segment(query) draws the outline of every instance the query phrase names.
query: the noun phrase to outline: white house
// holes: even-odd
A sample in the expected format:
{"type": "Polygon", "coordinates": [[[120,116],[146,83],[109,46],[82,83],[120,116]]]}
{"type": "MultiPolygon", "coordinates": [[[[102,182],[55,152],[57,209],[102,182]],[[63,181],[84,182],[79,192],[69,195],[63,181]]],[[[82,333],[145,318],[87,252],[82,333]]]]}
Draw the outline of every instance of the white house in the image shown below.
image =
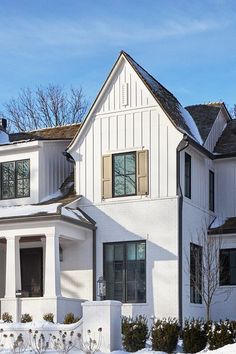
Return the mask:
{"type": "Polygon", "coordinates": [[[192,252],[199,254],[199,262],[193,266],[194,276],[199,278],[199,269],[201,250],[198,238],[199,232],[204,228],[209,237],[223,236],[224,241],[219,256],[223,261],[219,276],[219,288],[230,289],[232,294],[226,303],[221,299],[212,309],[212,318],[236,318],[235,290],[236,280],[236,182],[235,176],[236,158],[236,125],[223,103],[211,103],[183,108],[177,99],[126,53],[121,52],[81,127],[76,126],[56,128],[29,133],[29,137],[17,135],[7,137],[0,147],[1,185],[0,217],[1,259],[1,312],[8,311],[15,316],[27,312],[38,318],[45,312],[54,312],[59,321],[69,310],[79,315],[81,301],[96,299],[96,282],[101,275],[106,279],[106,298],[123,301],[122,311],[124,315],[144,314],[148,316],[185,318],[204,316],[204,307],[195,289],[190,282],[190,275],[187,265],[192,252]],[[75,194],[69,179],[74,165],[69,161],[74,161],[75,194]],[[16,290],[22,290],[22,298],[16,299],[16,290]],[[61,133],[68,129],[71,134],[61,133]]]}

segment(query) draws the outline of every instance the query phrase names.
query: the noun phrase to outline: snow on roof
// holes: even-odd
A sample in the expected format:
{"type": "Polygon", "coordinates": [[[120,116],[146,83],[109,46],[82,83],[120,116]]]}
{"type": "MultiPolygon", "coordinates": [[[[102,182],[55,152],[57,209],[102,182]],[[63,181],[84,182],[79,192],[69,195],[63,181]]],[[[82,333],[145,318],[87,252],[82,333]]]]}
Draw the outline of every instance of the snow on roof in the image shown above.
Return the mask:
{"type": "Polygon", "coordinates": [[[53,214],[57,213],[57,208],[62,204],[60,203],[52,203],[54,204],[40,205],[26,205],[14,206],[0,207],[0,218],[14,217],[23,216],[29,216],[41,214],[53,214]]]}
{"type": "Polygon", "coordinates": [[[0,131],[0,145],[3,144],[8,144],[9,142],[9,135],[5,132],[1,130],[0,131]]]}
{"type": "Polygon", "coordinates": [[[180,113],[184,119],[190,130],[191,134],[195,139],[198,143],[202,145],[203,143],[203,141],[198,129],[198,128],[193,118],[187,110],[179,104],[178,108],[180,112],[180,113]]]}

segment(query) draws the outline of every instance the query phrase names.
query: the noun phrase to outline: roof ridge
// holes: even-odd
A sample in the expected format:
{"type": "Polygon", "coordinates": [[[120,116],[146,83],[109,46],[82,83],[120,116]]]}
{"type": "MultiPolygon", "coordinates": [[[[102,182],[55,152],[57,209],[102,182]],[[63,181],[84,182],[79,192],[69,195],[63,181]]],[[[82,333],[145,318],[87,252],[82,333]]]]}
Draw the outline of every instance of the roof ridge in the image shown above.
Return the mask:
{"type": "Polygon", "coordinates": [[[180,103],[177,98],[176,98],[172,92],[171,92],[163,85],[151,74],[138,63],[127,53],[125,51],[121,51],[121,55],[122,53],[126,58],[127,56],[127,59],[132,66],[133,67],[132,63],[128,60],[130,59],[138,66],[144,71],[155,81],[170,94],[180,103]]]}
{"type": "MultiPolygon", "coordinates": [[[[81,125],[81,122],[77,122],[79,123],[74,123],[62,125],[54,126],[50,127],[46,127],[38,129],[27,131],[23,133],[28,133],[40,131],[45,130],[52,129],[63,128],[72,126],[81,125]]],[[[21,133],[23,132],[18,132],[21,133]]]]}

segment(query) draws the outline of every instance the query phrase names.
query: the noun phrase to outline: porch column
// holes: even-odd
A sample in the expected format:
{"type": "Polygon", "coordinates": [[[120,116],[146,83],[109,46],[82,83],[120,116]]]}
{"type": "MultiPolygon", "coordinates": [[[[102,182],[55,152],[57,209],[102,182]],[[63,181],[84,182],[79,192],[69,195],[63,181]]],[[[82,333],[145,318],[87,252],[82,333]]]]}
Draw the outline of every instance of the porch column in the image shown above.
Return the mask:
{"type": "Polygon", "coordinates": [[[5,298],[15,298],[16,296],[16,290],[21,290],[21,279],[20,258],[20,250],[19,245],[20,237],[16,236],[9,236],[11,237],[6,237],[7,242],[6,253],[6,273],[5,294],[5,298]]]}
{"type": "Polygon", "coordinates": [[[45,282],[44,297],[61,297],[60,271],[59,248],[59,236],[55,234],[46,234],[46,244],[45,267],[45,274],[44,276],[45,282]]]}

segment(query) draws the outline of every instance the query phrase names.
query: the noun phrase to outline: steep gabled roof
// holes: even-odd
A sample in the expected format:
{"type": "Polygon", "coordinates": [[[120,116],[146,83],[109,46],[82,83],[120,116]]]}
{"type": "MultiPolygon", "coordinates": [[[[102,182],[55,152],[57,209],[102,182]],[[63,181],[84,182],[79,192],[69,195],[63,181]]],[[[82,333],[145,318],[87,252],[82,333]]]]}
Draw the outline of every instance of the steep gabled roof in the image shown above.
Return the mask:
{"type": "Polygon", "coordinates": [[[194,121],[189,112],[185,110],[175,96],[169,91],[144,69],[127,54],[123,51],[122,53],[127,60],[134,69],[142,81],[152,94],[158,103],[165,112],[176,128],[182,132],[182,133],[186,133],[196,140],[199,143],[203,143],[197,127],[194,121]]]}
{"type": "Polygon", "coordinates": [[[106,80],[101,88],[84,121],[80,129],[75,136],[69,145],[67,149],[70,151],[76,140],[78,135],[82,133],[83,130],[87,123],[88,118],[90,117],[100,96],[104,91],[109,80],[113,72],[121,57],[125,58],[125,59],[132,67],[154,98],[161,107],[175,127],[182,133],[188,135],[200,144],[202,144],[202,139],[196,124],[193,119],[189,113],[180,103],[173,94],[169,91],[162,85],[151,75],[144,69],[133,59],[125,51],[121,51],[106,80]]]}
{"type": "Polygon", "coordinates": [[[223,132],[216,144],[214,151],[214,153],[223,154],[232,154],[236,152],[236,119],[232,119],[232,120],[228,122],[226,127],[223,132]]]}
{"type": "Polygon", "coordinates": [[[62,126],[52,127],[37,130],[26,132],[21,132],[10,134],[9,133],[9,138],[10,142],[28,141],[43,140],[69,140],[73,139],[73,138],[79,129],[81,125],[79,122],[78,124],[74,124],[62,126]]]}
{"type": "Polygon", "coordinates": [[[216,105],[210,104],[197,104],[199,105],[194,105],[185,107],[186,110],[190,113],[194,120],[198,128],[202,138],[204,142],[205,142],[216,119],[222,106],[221,104],[216,105]]]}

